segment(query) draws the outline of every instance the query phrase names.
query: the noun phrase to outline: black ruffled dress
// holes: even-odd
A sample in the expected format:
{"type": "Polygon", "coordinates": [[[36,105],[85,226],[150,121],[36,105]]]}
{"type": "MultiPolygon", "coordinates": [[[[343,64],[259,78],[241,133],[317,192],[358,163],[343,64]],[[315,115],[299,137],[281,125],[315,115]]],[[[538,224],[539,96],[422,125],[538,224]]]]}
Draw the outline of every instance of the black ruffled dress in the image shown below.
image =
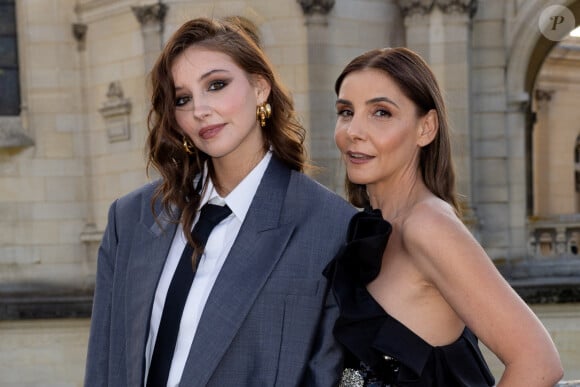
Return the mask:
{"type": "Polygon", "coordinates": [[[392,229],[390,224],[382,218],[380,210],[365,210],[355,215],[350,222],[346,244],[323,273],[331,280],[331,286],[340,308],[340,315],[334,327],[334,336],[345,348],[345,367],[339,387],[433,386],[442,387],[469,386],[494,386],[494,379],[479,349],[477,338],[467,327],[456,341],[448,345],[433,347],[383,310],[366,289],[366,285],[376,277],[380,270],[383,253],[392,229]]]}

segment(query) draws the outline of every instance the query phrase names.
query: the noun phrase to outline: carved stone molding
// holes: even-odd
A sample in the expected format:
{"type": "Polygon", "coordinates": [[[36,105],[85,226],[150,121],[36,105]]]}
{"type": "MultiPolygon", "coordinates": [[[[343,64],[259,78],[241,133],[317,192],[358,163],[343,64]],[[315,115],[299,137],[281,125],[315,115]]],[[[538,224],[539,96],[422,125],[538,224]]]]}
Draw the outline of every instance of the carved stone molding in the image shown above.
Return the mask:
{"type": "Polygon", "coordinates": [[[77,48],[79,51],[83,51],[85,49],[86,35],[88,28],[89,27],[85,24],[81,23],[73,23],[72,26],[72,32],[75,39],[77,43],[77,48]]]}
{"type": "Polygon", "coordinates": [[[436,5],[446,14],[467,14],[471,17],[474,15],[477,9],[477,0],[435,0],[436,5]]]}
{"type": "Polygon", "coordinates": [[[553,90],[536,89],[535,92],[534,96],[537,102],[550,102],[555,91],[553,90]]]}
{"type": "Polygon", "coordinates": [[[6,290],[0,287],[0,321],[13,320],[48,319],[77,318],[90,318],[92,309],[93,290],[87,286],[71,287],[63,285],[61,287],[42,284],[27,284],[11,286],[13,289],[6,290]]]}
{"type": "Polygon", "coordinates": [[[130,139],[130,124],[129,117],[131,110],[131,103],[128,99],[124,98],[124,94],[119,80],[110,83],[107,94],[107,100],[99,110],[106,122],[109,142],[116,142],[130,139]]]}
{"type": "Polygon", "coordinates": [[[101,242],[103,234],[104,234],[104,230],[98,230],[94,223],[87,223],[84,228],[80,235],[80,240],[84,243],[96,243],[101,242]]]}
{"type": "Polygon", "coordinates": [[[0,116],[0,149],[8,149],[23,148],[35,145],[33,141],[26,133],[25,135],[21,119],[19,116],[0,116]]]}
{"type": "Polygon", "coordinates": [[[142,6],[132,6],[131,8],[135,16],[141,25],[142,26],[155,23],[162,24],[166,15],[168,6],[160,2],[155,4],[142,6]]]}
{"type": "Polygon", "coordinates": [[[324,15],[328,14],[334,6],[335,2],[334,0],[297,0],[299,4],[300,4],[305,15],[321,14],[324,15]]]}
{"type": "Polygon", "coordinates": [[[433,0],[397,0],[400,9],[404,17],[410,17],[416,15],[426,15],[430,13],[434,5],[435,1],[433,0]]]}
{"type": "Polygon", "coordinates": [[[404,17],[410,17],[416,15],[428,15],[436,5],[443,13],[450,14],[454,13],[463,14],[467,14],[471,17],[474,15],[477,8],[477,0],[396,0],[404,17]]]}

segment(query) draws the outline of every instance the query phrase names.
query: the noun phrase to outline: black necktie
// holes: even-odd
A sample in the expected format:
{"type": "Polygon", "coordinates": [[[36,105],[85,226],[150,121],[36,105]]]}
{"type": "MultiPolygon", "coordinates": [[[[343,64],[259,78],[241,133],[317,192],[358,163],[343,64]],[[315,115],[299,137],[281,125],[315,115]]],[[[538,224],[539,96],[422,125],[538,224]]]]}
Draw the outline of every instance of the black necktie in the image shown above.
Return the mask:
{"type": "MultiPolygon", "coordinates": [[[[193,247],[187,243],[174,274],[168,290],[157,335],[147,380],[147,387],[165,387],[169,373],[184,306],[201,256],[196,260],[196,267],[192,269],[192,261],[193,247]]],[[[199,219],[193,229],[192,234],[194,238],[201,246],[205,246],[212,229],[231,213],[230,207],[216,205],[208,203],[202,207],[199,219]]]]}

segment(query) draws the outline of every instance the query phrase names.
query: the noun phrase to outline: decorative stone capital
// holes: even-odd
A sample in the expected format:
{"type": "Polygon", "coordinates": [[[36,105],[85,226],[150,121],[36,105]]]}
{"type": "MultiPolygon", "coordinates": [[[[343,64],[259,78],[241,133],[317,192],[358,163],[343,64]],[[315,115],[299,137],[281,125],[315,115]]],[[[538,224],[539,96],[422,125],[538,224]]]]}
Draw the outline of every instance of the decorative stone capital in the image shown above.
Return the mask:
{"type": "Polygon", "coordinates": [[[328,14],[335,4],[335,0],[297,0],[301,6],[305,15],[321,14],[324,15],[328,14]]]}
{"type": "Polygon", "coordinates": [[[411,17],[417,15],[426,15],[430,13],[434,5],[435,1],[433,0],[397,0],[400,9],[404,17],[411,17]]]}
{"type": "Polygon", "coordinates": [[[477,0],[435,0],[436,5],[440,8],[443,13],[450,14],[468,14],[470,18],[474,15],[477,9],[477,0]]]}
{"type": "Polygon", "coordinates": [[[85,24],[81,23],[73,23],[72,26],[72,32],[75,39],[77,43],[77,48],[79,51],[83,51],[85,49],[86,35],[88,28],[89,27],[85,24]]]}
{"type": "Polygon", "coordinates": [[[404,17],[409,17],[417,15],[426,15],[430,13],[436,5],[444,14],[467,14],[471,17],[474,15],[477,8],[477,0],[396,0],[404,17]]]}
{"type": "Polygon", "coordinates": [[[166,15],[168,6],[160,2],[155,4],[142,6],[132,6],[131,8],[135,16],[141,25],[142,27],[149,24],[162,24],[166,15]]]}

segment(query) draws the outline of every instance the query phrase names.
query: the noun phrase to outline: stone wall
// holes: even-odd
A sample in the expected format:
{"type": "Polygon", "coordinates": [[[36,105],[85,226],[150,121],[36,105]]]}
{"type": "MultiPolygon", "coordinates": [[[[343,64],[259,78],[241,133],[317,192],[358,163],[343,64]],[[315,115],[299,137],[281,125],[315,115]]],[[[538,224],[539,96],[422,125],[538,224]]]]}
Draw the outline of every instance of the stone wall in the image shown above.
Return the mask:
{"type": "MultiPolygon", "coordinates": [[[[547,4],[542,0],[490,0],[477,2],[475,14],[471,1],[342,0],[328,1],[264,0],[218,1],[163,0],[164,8],[157,1],[125,0],[17,0],[17,13],[22,103],[21,116],[0,118],[0,361],[0,385],[76,386],[81,384],[97,246],[106,222],[107,209],[112,200],[147,181],[143,148],[146,135],[147,92],[146,75],[165,40],[186,19],[197,16],[219,16],[235,13],[251,18],[259,24],[265,50],[293,94],[300,118],[309,131],[308,146],[315,164],[324,168],[315,177],[332,189],[341,193],[344,173],[332,140],[335,120],[333,81],[347,60],[373,47],[408,45],[420,51],[430,62],[448,93],[452,123],[458,135],[457,152],[460,189],[465,196],[471,228],[495,262],[508,272],[527,256],[527,212],[526,129],[530,99],[528,77],[546,56],[535,20],[547,4]],[[47,355],[48,348],[55,348],[55,355],[47,355]]],[[[565,365],[567,380],[580,378],[578,303],[534,307],[554,337],[565,365]]],[[[559,0],[554,3],[580,8],[578,0],[559,0]]],[[[554,118],[549,125],[562,122],[554,118]]]]}

